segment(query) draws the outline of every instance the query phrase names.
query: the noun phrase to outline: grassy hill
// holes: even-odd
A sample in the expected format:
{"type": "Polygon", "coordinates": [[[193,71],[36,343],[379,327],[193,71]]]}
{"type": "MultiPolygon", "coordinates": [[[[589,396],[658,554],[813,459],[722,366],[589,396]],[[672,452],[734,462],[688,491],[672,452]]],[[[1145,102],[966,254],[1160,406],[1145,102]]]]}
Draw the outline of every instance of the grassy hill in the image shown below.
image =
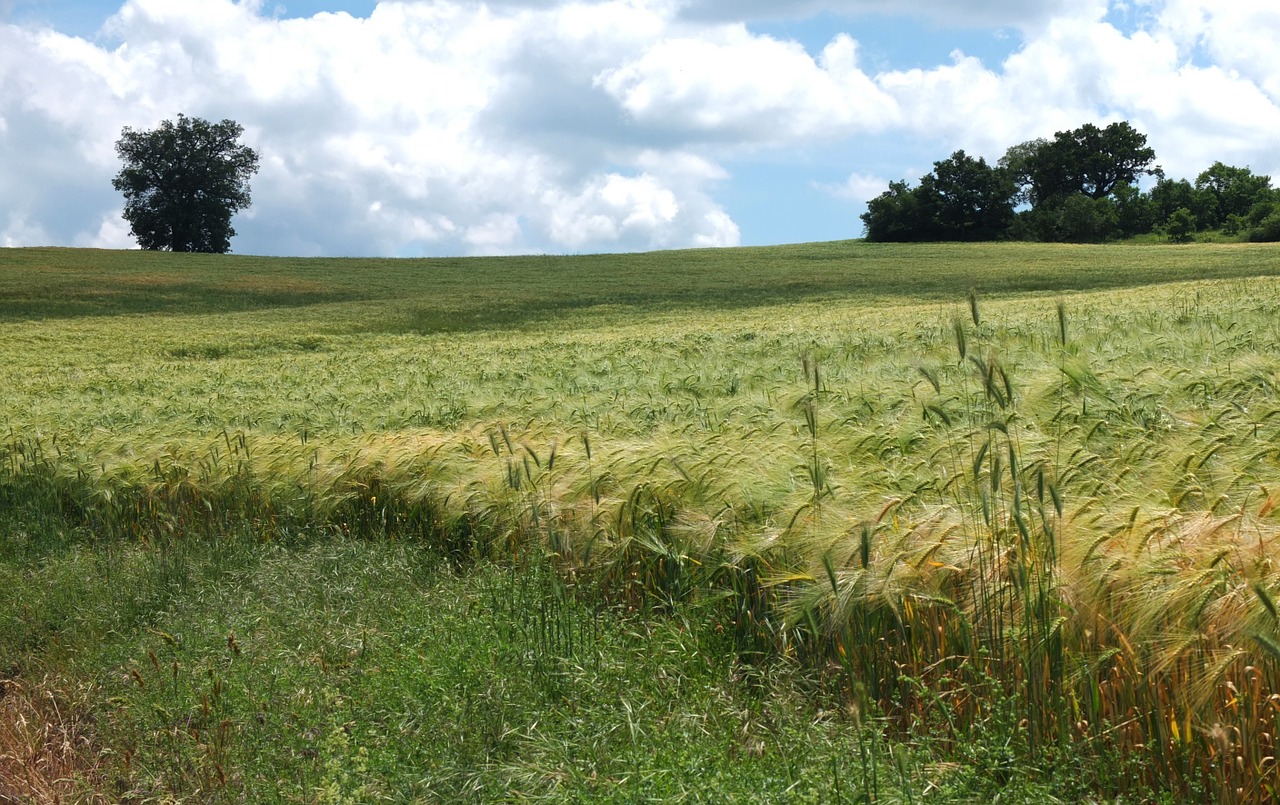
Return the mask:
{"type": "Polygon", "coordinates": [[[1087,246],[1052,244],[876,244],[846,241],[771,247],[654,252],[642,254],[406,260],[261,257],[55,249],[8,249],[0,279],[0,321],[120,315],[130,313],[231,313],[332,304],[377,303],[381,326],[418,332],[505,328],[599,308],[605,313],[752,308],[824,299],[900,302],[954,301],[973,288],[987,296],[1132,288],[1165,282],[1275,275],[1274,251],[1264,244],[1221,244],[1171,248],[1166,245],[1087,246]]]}
{"type": "Polygon", "coordinates": [[[6,676],[0,755],[42,757],[42,777],[0,760],[0,794],[274,801],[714,798],[838,800],[1068,796],[1269,799],[1277,783],[1273,744],[1280,636],[1270,544],[1280,525],[1280,252],[1266,245],[888,245],[843,243],[622,255],[434,260],[294,259],[34,249],[0,251],[0,427],[0,667],[6,676]]]}

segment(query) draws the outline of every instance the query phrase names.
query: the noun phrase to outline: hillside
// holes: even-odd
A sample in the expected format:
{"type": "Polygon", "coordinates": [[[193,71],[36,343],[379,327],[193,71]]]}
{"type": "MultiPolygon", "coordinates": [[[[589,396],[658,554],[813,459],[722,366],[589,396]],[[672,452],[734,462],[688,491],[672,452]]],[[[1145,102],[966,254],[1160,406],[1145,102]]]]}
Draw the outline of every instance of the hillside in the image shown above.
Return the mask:
{"type": "Polygon", "coordinates": [[[990,296],[1128,288],[1175,281],[1274,275],[1274,249],[1268,245],[1224,244],[1171,248],[1161,245],[1077,246],[1054,244],[880,244],[846,241],[771,247],[657,252],[641,254],[404,260],[368,259],[286,258],[63,249],[6,249],[0,272],[0,321],[145,313],[229,313],[324,304],[382,303],[384,326],[421,332],[520,325],[567,311],[620,306],[642,313],[692,308],[748,308],[826,298],[855,300],[954,301],[973,289],[990,296]]]}
{"type": "Polygon", "coordinates": [[[1280,530],[1280,251],[1268,246],[882,245],[847,242],[765,248],[617,255],[404,261],[258,258],[67,250],[0,251],[4,449],[0,459],[0,663],[22,689],[82,690],[78,786],[116,778],[136,797],[259,794],[288,798],[493,796],[609,799],[597,778],[613,779],[618,797],[709,796],[691,782],[698,767],[745,792],[806,790],[819,799],[921,795],[980,799],[1021,780],[1013,796],[1264,799],[1278,782],[1271,747],[1280,642],[1270,544],[1280,530]],[[442,682],[423,628],[479,640],[453,647],[476,664],[442,682]],[[420,716],[423,707],[493,731],[475,744],[420,716]],[[657,720],[620,715],[613,692],[633,690],[657,720]],[[648,664],[646,639],[685,659],[648,664]],[[414,782],[403,775],[425,756],[438,772],[414,782]],[[582,696],[580,722],[562,709],[582,696]]]}

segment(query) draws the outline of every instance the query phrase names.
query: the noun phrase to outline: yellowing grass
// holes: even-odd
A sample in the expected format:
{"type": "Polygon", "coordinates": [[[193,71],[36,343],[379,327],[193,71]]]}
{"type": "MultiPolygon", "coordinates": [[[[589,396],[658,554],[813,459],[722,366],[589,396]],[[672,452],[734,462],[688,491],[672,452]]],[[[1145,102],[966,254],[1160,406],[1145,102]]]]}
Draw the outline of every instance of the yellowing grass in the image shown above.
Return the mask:
{"type": "MultiPolygon", "coordinates": [[[[656,604],[726,595],[725,620],[745,661],[789,654],[820,669],[832,690],[888,715],[904,734],[919,729],[959,742],[1011,700],[1020,715],[1015,727],[1034,757],[1066,744],[1138,759],[1142,776],[1185,794],[1207,784],[1220,798],[1259,801],[1272,797],[1280,651],[1273,544],[1280,529],[1280,281],[1271,276],[1275,251],[1247,248],[870,247],[845,244],[755,251],[440,264],[438,276],[394,276],[407,267],[286,262],[210,262],[213,272],[165,303],[174,266],[152,255],[112,256],[105,295],[87,316],[45,300],[29,303],[44,316],[4,324],[5,478],[11,495],[43,500],[104,532],[151,541],[219,530],[230,516],[254,518],[268,539],[281,521],[319,524],[358,535],[432,540],[457,557],[542,550],[619,601],[656,604]],[[1228,278],[1157,284],[1180,276],[1228,278]]],[[[39,265],[32,299],[61,282],[60,269],[39,265]]]]}

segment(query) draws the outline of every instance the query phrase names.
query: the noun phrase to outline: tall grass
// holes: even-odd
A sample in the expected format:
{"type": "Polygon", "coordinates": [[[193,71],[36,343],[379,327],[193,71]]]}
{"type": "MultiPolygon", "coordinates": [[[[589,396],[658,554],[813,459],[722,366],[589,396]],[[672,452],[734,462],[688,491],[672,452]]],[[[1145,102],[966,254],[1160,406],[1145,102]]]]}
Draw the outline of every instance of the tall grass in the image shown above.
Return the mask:
{"type": "MultiPolygon", "coordinates": [[[[1090,758],[1107,796],[1163,790],[1180,797],[1262,802],[1274,797],[1280,630],[1270,545],[1276,535],[1280,430],[1280,285],[1266,277],[1010,299],[1003,290],[1040,282],[1010,275],[939,304],[929,294],[987,274],[964,271],[941,280],[918,272],[864,287],[898,289],[898,304],[887,307],[850,290],[849,265],[824,276],[823,302],[778,294],[733,310],[712,310],[726,289],[631,310],[583,310],[531,329],[473,327],[471,336],[325,333],[314,349],[296,348],[315,326],[287,315],[221,312],[11,324],[13,400],[8,404],[9,437],[0,449],[0,497],[42,519],[70,524],[104,545],[164,545],[248,528],[258,541],[288,541],[304,530],[431,546],[461,567],[482,559],[547,561],[555,575],[512,576],[511,585],[538,585],[540,607],[506,617],[513,636],[536,644],[546,679],[596,638],[593,623],[561,605],[580,596],[639,611],[696,612],[722,632],[747,675],[792,660],[811,670],[820,688],[903,744],[966,759],[999,745],[980,761],[1034,767],[1090,758]],[[27,371],[47,339],[66,351],[51,376],[27,371]],[[191,328],[227,352],[191,351],[191,328]],[[124,344],[119,336],[150,327],[150,337],[124,344]]],[[[787,279],[756,266],[752,281],[787,279]]],[[[939,252],[961,261],[979,252],[939,252]]],[[[1066,263],[1086,253],[1060,249],[1066,263]]]]}

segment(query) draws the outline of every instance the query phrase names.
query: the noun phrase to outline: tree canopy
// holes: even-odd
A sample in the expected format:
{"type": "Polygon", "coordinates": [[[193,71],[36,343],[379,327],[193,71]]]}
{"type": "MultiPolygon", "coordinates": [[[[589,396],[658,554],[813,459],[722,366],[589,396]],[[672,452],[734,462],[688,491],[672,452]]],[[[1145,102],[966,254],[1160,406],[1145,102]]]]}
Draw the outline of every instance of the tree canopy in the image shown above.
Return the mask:
{"type": "Polygon", "coordinates": [[[869,201],[862,217],[868,241],[915,241],[1024,239],[1076,242],[1098,242],[1155,233],[1180,243],[1194,240],[1199,232],[1219,228],[1223,235],[1256,240],[1280,239],[1280,192],[1271,186],[1271,177],[1253,174],[1252,170],[1216,162],[1192,181],[1166,178],[1145,135],[1124,121],[1102,127],[1092,124],[1056,133],[1052,139],[1034,139],[1010,147],[994,167],[959,150],[941,162],[913,188],[905,181],[891,182],[887,191],[869,201]],[[1143,176],[1157,177],[1148,191],[1138,184],[1143,176]]]}
{"type": "Polygon", "coordinates": [[[870,241],[930,241],[941,240],[964,241],[992,240],[1003,236],[1013,222],[1015,185],[1006,169],[989,166],[983,158],[974,159],[960,149],[947,159],[934,163],[934,171],[921,178],[918,188],[911,189],[906,182],[891,182],[888,192],[868,202],[868,211],[862,216],[870,241]]]}
{"type": "Polygon", "coordinates": [[[866,212],[862,214],[867,240],[879,242],[909,242],[930,240],[933,234],[919,194],[904,181],[890,182],[888,190],[868,202],[866,212]]]}
{"type": "Polygon", "coordinates": [[[947,159],[934,164],[934,172],[922,178],[921,189],[932,204],[934,222],[941,239],[966,241],[998,239],[1008,229],[1013,220],[1013,198],[1017,188],[1005,170],[989,166],[983,158],[974,159],[960,149],[947,159]]]}
{"type": "Polygon", "coordinates": [[[1143,175],[1153,173],[1154,150],[1146,145],[1147,137],[1126,122],[1116,122],[1102,129],[1092,123],[1073,130],[1056,133],[1053,139],[1036,148],[1027,158],[1025,168],[1031,187],[1032,203],[1042,203],[1056,198],[1061,199],[1077,193],[1096,200],[1110,196],[1117,187],[1130,185],[1143,175]]]}
{"type": "Polygon", "coordinates": [[[230,224],[233,215],[251,204],[248,180],[258,170],[259,156],[254,150],[238,142],[244,128],[228,118],[217,124],[179,114],[176,122],[165,120],[153,131],[137,131],[125,126],[115,148],[124,165],[113,180],[113,187],[125,195],[124,217],[131,225],[131,233],[143,249],[183,252],[227,253],[235,231],[230,224]]]}
{"type": "Polygon", "coordinates": [[[1248,215],[1251,209],[1260,199],[1271,196],[1271,176],[1255,175],[1249,168],[1233,167],[1218,161],[1196,177],[1195,187],[1199,192],[1211,194],[1215,201],[1215,214],[1212,220],[1205,222],[1211,225],[1222,225],[1232,216],[1243,218],[1248,215]]]}
{"type": "Polygon", "coordinates": [[[1031,181],[1031,160],[1041,149],[1048,145],[1048,141],[1043,138],[1039,138],[1010,147],[998,162],[998,167],[1005,170],[1017,188],[1017,193],[1014,200],[1017,205],[1030,203],[1031,199],[1030,191],[1031,181]]]}

